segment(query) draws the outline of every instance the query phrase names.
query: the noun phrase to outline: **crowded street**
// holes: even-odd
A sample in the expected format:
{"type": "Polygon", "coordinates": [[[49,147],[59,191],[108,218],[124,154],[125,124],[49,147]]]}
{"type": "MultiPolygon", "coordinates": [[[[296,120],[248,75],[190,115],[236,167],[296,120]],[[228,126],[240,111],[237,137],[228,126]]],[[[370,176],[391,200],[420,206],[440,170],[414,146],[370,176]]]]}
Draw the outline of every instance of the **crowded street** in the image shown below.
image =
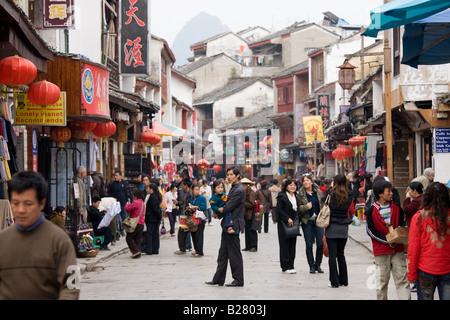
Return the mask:
{"type": "MultiPolygon", "coordinates": [[[[323,263],[324,274],[310,274],[304,250],[306,245],[303,238],[298,238],[297,253],[295,264],[297,274],[283,274],[280,267],[276,224],[270,223],[269,233],[258,233],[258,252],[243,252],[245,280],[244,288],[208,287],[205,282],[211,280],[215,270],[220,238],[220,228],[217,220],[205,228],[205,255],[201,258],[194,258],[189,251],[182,257],[173,253],[177,248],[176,239],[167,234],[161,236],[160,255],[144,256],[137,260],[133,260],[126,244],[121,240],[107,252],[102,252],[94,259],[77,259],[82,272],[80,300],[183,300],[187,301],[220,300],[240,301],[287,300],[375,300],[375,266],[369,238],[365,231],[365,226],[350,226],[350,237],[346,249],[346,254],[350,284],[346,287],[329,288],[329,274],[326,257],[323,263]]],[[[389,289],[389,299],[397,300],[393,281],[389,289]]],[[[227,280],[232,278],[229,273],[227,280]]]]}
{"type": "MultiPolygon", "coordinates": [[[[0,0],[0,300],[17,300],[150,301],[178,319],[182,316],[252,316],[274,318],[307,313],[294,301],[309,301],[315,316],[350,314],[353,309],[392,315],[379,307],[366,309],[355,304],[331,308],[319,301],[450,300],[450,0],[316,0],[313,6],[293,0],[226,1],[194,0],[0,0]]],[[[118,303],[115,316],[133,316],[131,307],[118,303]]]]}

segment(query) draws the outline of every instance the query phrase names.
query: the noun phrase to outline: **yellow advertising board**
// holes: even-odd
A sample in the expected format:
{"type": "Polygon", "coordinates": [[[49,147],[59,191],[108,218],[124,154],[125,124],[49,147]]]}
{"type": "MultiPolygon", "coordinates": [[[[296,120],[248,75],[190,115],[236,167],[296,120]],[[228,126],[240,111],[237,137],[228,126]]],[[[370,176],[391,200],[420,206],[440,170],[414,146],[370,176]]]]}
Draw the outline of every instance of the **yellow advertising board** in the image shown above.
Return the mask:
{"type": "Polygon", "coordinates": [[[311,117],[303,117],[304,129],[305,130],[306,142],[307,145],[314,143],[315,137],[315,132],[317,132],[317,140],[319,141],[326,142],[325,140],[323,126],[322,117],[320,116],[313,116],[311,117]]]}
{"type": "Polygon", "coordinates": [[[66,92],[61,92],[60,99],[55,104],[44,106],[34,104],[27,99],[27,94],[18,93],[15,104],[15,125],[31,125],[54,126],[67,126],[66,101],[66,92]]]}

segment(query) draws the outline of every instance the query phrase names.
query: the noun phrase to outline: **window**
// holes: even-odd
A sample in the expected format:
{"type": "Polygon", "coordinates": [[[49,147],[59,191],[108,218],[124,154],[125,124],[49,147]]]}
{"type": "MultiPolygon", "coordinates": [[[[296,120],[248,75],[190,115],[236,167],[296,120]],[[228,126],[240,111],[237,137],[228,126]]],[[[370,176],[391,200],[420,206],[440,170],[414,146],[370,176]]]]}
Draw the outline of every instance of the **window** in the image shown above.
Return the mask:
{"type": "Polygon", "coordinates": [[[244,116],[244,108],[240,107],[236,107],[235,110],[236,117],[239,118],[244,116]]]}
{"type": "Polygon", "coordinates": [[[286,102],[288,103],[292,103],[293,101],[293,86],[289,86],[287,87],[286,88],[286,102]]]}
{"type": "Polygon", "coordinates": [[[277,91],[278,91],[278,103],[283,103],[284,101],[285,92],[284,91],[284,87],[279,87],[277,91]]]}

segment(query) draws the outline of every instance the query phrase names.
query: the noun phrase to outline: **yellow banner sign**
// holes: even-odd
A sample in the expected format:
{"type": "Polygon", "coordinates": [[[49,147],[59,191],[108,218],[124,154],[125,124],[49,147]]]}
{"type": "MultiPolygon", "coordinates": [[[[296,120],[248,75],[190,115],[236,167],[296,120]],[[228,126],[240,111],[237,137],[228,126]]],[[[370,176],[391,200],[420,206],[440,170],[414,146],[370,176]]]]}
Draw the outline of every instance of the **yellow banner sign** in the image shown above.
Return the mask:
{"type": "Polygon", "coordinates": [[[54,126],[67,126],[66,101],[66,92],[61,92],[60,99],[55,104],[44,106],[34,104],[27,99],[27,94],[18,94],[16,98],[15,107],[15,125],[31,125],[54,126]]]}
{"type": "Polygon", "coordinates": [[[322,118],[321,116],[314,116],[312,117],[304,117],[303,120],[306,139],[306,143],[307,145],[312,143],[316,140],[324,142],[327,142],[325,141],[322,118]]]}

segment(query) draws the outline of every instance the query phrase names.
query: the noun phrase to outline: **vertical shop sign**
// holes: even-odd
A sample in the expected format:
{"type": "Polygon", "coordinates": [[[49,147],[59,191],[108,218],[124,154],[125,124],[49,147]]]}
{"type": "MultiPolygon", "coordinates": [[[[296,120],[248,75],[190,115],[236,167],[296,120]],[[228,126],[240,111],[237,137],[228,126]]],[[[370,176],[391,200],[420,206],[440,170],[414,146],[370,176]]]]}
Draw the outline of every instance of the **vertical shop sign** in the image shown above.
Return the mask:
{"type": "Polygon", "coordinates": [[[149,41],[148,39],[150,26],[149,19],[149,8],[148,1],[144,0],[123,0],[121,10],[121,44],[120,42],[121,61],[120,65],[122,74],[130,74],[134,75],[139,74],[149,74],[149,41]]]}
{"type": "Polygon", "coordinates": [[[32,171],[34,172],[38,172],[38,149],[37,145],[38,141],[38,134],[37,129],[33,129],[32,132],[32,171]]]}
{"type": "Polygon", "coordinates": [[[317,100],[318,116],[322,116],[323,126],[323,130],[329,129],[330,125],[330,95],[328,94],[318,94],[317,96],[317,100]]]}
{"type": "Polygon", "coordinates": [[[61,28],[65,29],[70,28],[74,26],[74,0],[43,0],[43,28],[61,28]]]}

